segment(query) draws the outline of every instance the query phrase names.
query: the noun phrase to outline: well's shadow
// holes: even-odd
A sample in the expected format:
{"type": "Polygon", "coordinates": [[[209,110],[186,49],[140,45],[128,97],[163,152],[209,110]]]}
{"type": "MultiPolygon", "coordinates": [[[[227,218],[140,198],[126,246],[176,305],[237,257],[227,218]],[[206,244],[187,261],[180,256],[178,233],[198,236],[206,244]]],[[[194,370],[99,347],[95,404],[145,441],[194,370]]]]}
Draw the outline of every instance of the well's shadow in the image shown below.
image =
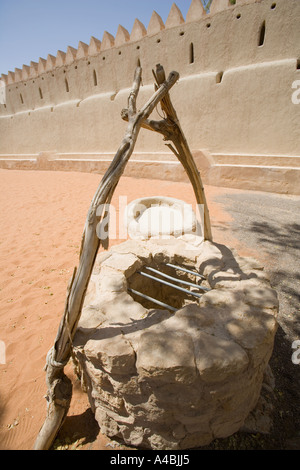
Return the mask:
{"type": "Polygon", "coordinates": [[[67,445],[71,447],[78,441],[80,441],[80,446],[85,445],[89,443],[93,443],[96,439],[98,435],[100,430],[99,426],[90,407],[83,413],[79,415],[72,416],[68,416],[59,432],[55,441],[51,449],[54,450],[60,445],[67,445]]]}
{"type": "MultiPolygon", "coordinates": [[[[254,194],[231,195],[225,198],[226,209],[235,219],[226,227],[222,227],[222,231],[228,234],[229,240],[232,235],[243,244],[247,244],[247,247],[257,253],[256,257],[265,264],[265,269],[268,273],[272,287],[277,291],[280,305],[278,321],[288,335],[291,341],[300,337],[300,293],[299,284],[300,276],[299,272],[300,256],[300,223],[288,221],[292,217],[296,219],[299,213],[297,202],[268,195],[264,195],[263,200],[258,199],[258,195],[254,194]]],[[[216,230],[221,226],[216,224],[216,230]]]]}
{"type": "Polygon", "coordinates": [[[257,237],[258,246],[264,249],[272,260],[268,269],[272,285],[278,292],[280,304],[279,320],[287,327],[291,338],[298,338],[300,334],[300,329],[299,325],[300,317],[299,307],[300,303],[300,296],[299,285],[300,275],[298,271],[300,260],[300,225],[296,223],[283,224],[279,226],[275,223],[265,222],[253,222],[248,230],[257,237]]]}

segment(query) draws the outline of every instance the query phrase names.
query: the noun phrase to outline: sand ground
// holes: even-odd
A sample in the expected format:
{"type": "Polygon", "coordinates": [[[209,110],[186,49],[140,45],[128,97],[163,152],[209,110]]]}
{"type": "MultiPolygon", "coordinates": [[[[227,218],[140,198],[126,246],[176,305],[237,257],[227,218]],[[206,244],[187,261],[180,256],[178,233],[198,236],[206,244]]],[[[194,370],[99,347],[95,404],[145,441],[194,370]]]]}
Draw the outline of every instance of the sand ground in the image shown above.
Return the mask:
{"type": "MultiPolygon", "coordinates": [[[[0,340],[5,346],[5,363],[0,365],[0,449],[28,450],[32,449],[36,436],[46,416],[46,402],[44,398],[46,391],[44,364],[47,352],[53,344],[64,307],[67,285],[74,267],[78,262],[79,250],[86,214],[102,175],[70,172],[56,172],[0,170],[0,208],[1,212],[0,251],[0,340]]],[[[64,443],[70,448],[111,450],[115,444],[101,434],[93,418],[87,398],[69,364],[66,370],[73,383],[74,393],[69,414],[63,429],[64,443]]],[[[225,207],[223,198],[237,195],[239,190],[210,187],[205,187],[213,229],[214,241],[236,249],[242,255],[258,257],[256,248],[230,230],[235,219],[225,207]]],[[[191,204],[196,204],[190,184],[122,177],[117,187],[112,204],[119,215],[119,196],[127,197],[128,203],[141,196],[161,195],[179,198],[191,204]]],[[[261,252],[261,260],[268,259],[268,253],[261,252]]],[[[110,244],[121,243],[117,237],[110,244]]]]}

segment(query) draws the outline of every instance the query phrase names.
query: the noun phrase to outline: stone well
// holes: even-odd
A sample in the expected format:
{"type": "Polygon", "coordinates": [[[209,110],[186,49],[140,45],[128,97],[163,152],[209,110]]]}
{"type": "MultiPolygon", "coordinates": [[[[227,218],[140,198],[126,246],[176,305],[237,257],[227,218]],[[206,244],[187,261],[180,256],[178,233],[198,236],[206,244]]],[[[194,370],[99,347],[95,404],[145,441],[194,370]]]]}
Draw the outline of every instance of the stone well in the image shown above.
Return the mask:
{"type": "Polygon", "coordinates": [[[192,448],[207,445],[215,438],[224,438],[239,430],[259,400],[263,379],[272,351],[277,325],[276,318],[278,306],[276,291],[272,290],[262,268],[253,260],[239,258],[224,246],[208,242],[197,241],[197,237],[187,236],[167,240],[127,241],[98,256],[74,341],[74,359],[102,433],[112,438],[120,438],[128,445],[141,448],[171,450],[192,448]],[[196,282],[209,289],[198,299],[143,277],[137,273],[148,266],[171,274],[166,262],[195,269],[204,276],[204,280],[177,270],[172,272],[182,280],[196,282]],[[175,311],[154,305],[149,301],[134,295],[129,289],[140,291],[173,307],[175,311]]]}

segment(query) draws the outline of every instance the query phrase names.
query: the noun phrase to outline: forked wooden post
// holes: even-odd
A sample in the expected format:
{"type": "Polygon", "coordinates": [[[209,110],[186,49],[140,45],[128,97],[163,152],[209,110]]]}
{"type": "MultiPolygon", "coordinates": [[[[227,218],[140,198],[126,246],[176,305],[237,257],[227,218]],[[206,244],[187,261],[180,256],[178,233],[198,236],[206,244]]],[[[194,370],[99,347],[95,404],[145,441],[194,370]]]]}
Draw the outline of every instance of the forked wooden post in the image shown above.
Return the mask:
{"type": "MultiPolygon", "coordinates": [[[[68,289],[64,312],[54,344],[48,353],[46,362],[47,404],[47,414],[46,419],[38,435],[34,446],[34,450],[46,450],[50,448],[56,436],[68,413],[72,395],[72,383],[64,373],[64,368],[71,356],[72,348],[72,341],[76,331],[87,289],[100,245],[107,249],[108,241],[100,240],[97,235],[97,226],[102,223],[105,215],[105,206],[110,203],[115,189],[133,151],[141,126],[148,127],[154,130],[149,123],[148,118],[156,106],[161,102],[163,110],[169,101],[168,93],[179,77],[178,72],[171,72],[168,78],[164,78],[164,71],[157,75],[157,82],[156,91],[147,103],[137,113],[136,102],[141,82],[141,67],[136,67],[133,85],[128,100],[128,108],[125,113],[128,124],[124,138],[115,156],[98,187],[88,212],[82,239],[78,268],[75,268],[68,289]]],[[[199,175],[191,155],[186,156],[189,151],[184,139],[176,133],[171,140],[174,144],[177,150],[176,154],[185,167],[194,189],[198,203],[203,203],[203,189],[199,179],[199,175]]],[[[176,124],[175,129],[179,129],[179,123],[175,119],[176,114],[170,117],[171,128],[176,124]]],[[[209,236],[210,231],[206,231],[209,236]]]]}
{"type": "MultiPolygon", "coordinates": [[[[173,152],[182,164],[190,180],[193,187],[197,203],[203,205],[204,211],[204,226],[203,231],[204,239],[212,241],[212,235],[209,211],[200,174],[188,145],[186,138],[180,125],[175,109],[172,104],[169,94],[168,92],[161,101],[161,106],[166,115],[164,122],[165,126],[169,129],[167,133],[163,132],[165,140],[170,140],[174,146],[168,145],[173,152]]],[[[163,68],[159,63],[156,67],[156,73],[153,72],[158,87],[165,81],[165,73],[163,68]]]]}
{"type": "MultiPolygon", "coordinates": [[[[204,222],[203,233],[204,239],[212,241],[212,234],[210,218],[202,180],[182,129],[179,122],[175,109],[172,104],[169,93],[166,93],[160,102],[162,110],[166,116],[162,121],[146,120],[142,123],[142,127],[163,135],[165,141],[170,141],[171,143],[167,145],[173,152],[183,166],[193,187],[197,203],[203,205],[204,213],[204,222]]],[[[156,90],[165,80],[165,73],[163,68],[159,63],[153,72],[156,82],[156,90]]],[[[122,118],[128,121],[128,109],[122,110],[122,118]]]]}

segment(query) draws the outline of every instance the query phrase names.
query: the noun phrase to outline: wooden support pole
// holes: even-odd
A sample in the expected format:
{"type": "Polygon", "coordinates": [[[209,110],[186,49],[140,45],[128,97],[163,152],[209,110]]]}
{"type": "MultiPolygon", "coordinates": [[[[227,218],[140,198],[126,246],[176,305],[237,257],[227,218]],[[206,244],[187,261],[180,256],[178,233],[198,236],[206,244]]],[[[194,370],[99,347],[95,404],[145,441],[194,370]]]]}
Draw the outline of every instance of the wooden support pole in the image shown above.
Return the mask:
{"type": "Polygon", "coordinates": [[[125,136],[115,156],[103,178],[92,201],[88,212],[82,239],[78,268],[75,268],[68,290],[64,313],[58,331],[54,344],[47,356],[46,366],[47,398],[47,414],[46,419],[38,435],[34,446],[34,450],[46,450],[50,448],[56,436],[68,413],[72,395],[72,386],[70,381],[64,373],[64,368],[71,356],[72,348],[72,340],[75,334],[93,267],[100,245],[107,249],[108,241],[103,241],[98,238],[96,229],[106,212],[98,210],[110,203],[115,189],[133,151],[140,129],[151,113],[179,78],[178,72],[171,72],[167,80],[162,82],[148,102],[137,113],[136,102],[141,82],[141,68],[137,67],[132,88],[128,100],[128,124],[125,136]]]}
{"type": "MultiPolygon", "coordinates": [[[[168,146],[182,164],[189,178],[194,190],[197,204],[203,205],[204,211],[204,222],[203,235],[205,240],[212,241],[212,234],[210,218],[202,180],[182,129],[174,107],[171,101],[169,93],[167,93],[160,102],[162,110],[166,118],[160,121],[149,120],[145,120],[142,125],[146,129],[163,134],[164,140],[172,142],[168,146]]],[[[165,80],[165,71],[159,63],[156,67],[156,72],[152,71],[156,81],[156,90],[165,80]]],[[[121,116],[124,120],[128,120],[128,110],[122,110],[121,116]]]]}

